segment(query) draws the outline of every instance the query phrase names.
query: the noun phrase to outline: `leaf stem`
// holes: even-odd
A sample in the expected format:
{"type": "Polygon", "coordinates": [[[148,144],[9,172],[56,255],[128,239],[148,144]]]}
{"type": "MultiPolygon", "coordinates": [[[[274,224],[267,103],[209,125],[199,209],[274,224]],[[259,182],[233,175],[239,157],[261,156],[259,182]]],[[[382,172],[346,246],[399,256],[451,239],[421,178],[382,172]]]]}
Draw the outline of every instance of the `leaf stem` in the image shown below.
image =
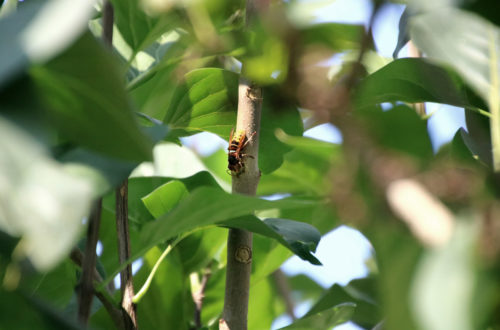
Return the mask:
{"type": "Polygon", "coordinates": [[[167,246],[167,247],[158,259],[140,290],[135,295],[132,299],[132,302],[138,304],[148,290],[159,266],[164,259],[171,251],[182,239],[180,236],[179,238],[167,246]]]}

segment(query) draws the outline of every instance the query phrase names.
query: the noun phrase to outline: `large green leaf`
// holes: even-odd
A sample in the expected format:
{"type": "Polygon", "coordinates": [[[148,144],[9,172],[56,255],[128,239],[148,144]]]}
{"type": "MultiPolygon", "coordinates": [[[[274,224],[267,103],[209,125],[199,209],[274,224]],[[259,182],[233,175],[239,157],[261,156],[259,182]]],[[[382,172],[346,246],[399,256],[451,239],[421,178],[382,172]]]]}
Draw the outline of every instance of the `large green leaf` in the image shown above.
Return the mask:
{"type": "Polygon", "coordinates": [[[488,21],[476,15],[448,6],[441,6],[415,16],[409,22],[411,38],[415,43],[429,58],[450,65],[488,105],[491,115],[491,136],[493,148],[493,162],[495,171],[500,171],[500,80],[499,76],[500,62],[500,54],[499,50],[500,40],[500,30],[488,21]]]}
{"type": "Polygon", "coordinates": [[[116,65],[116,61],[90,33],[86,33],[71,47],[45,65],[35,67],[30,71],[40,91],[40,96],[45,102],[49,116],[58,129],[71,141],[107,155],[129,160],[139,161],[151,158],[152,142],[138,127],[131,106],[124,89],[122,75],[116,65]]]}
{"type": "MultiPolygon", "coordinates": [[[[150,289],[143,297],[138,305],[138,323],[145,329],[187,329],[193,314],[191,299],[185,275],[183,272],[182,261],[176,251],[172,251],[163,261],[158,267],[156,274],[152,281],[150,289]],[[187,308],[191,305],[191,311],[187,308]]],[[[143,266],[134,277],[134,283],[144,283],[162,253],[161,249],[155,247],[146,253],[143,259],[143,266]]]]}
{"type": "Polygon", "coordinates": [[[472,104],[473,99],[466,92],[460,79],[451,72],[444,69],[422,58],[404,58],[393,61],[379,70],[365,78],[359,86],[356,96],[356,105],[360,107],[386,102],[395,102],[400,101],[413,103],[422,102],[431,102],[448,104],[461,107],[470,108],[480,107],[482,104],[472,104]]]}
{"type": "MultiPolygon", "coordinates": [[[[180,136],[192,134],[196,132],[207,131],[217,134],[227,141],[232,128],[236,126],[236,115],[238,95],[238,81],[239,77],[236,73],[216,68],[206,68],[191,71],[185,75],[185,82],[178,86],[172,98],[164,120],[168,124],[174,129],[181,130],[180,136]]],[[[276,138],[275,133],[276,128],[280,128],[290,135],[301,135],[303,131],[302,123],[297,109],[289,104],[284,103],[283,100],[273,98],[274,91],[266,88],[262,115],[259,148],[259,167],[263,173],[269,173],[278,168],[283,163],[283,156],[290,148],[276,138]]]]}
{"type": "Polygon", "coordinates": [[[426,162],[432,157],[433,153],[431,143],[428,134],[425,120],[418,116],[412,108],[404,105],[397,105],[388,111],[383,111],[378,107],[372,107],[359,112],[360,117],[366,124],[374,139],[386,148],[395,150],[407,155],[411,155],[426,162]]]}
{"type": "Polygon", "coordinates": [[[376,300],[364,291],[360,291],[357,287],[361,283],[369,286],[373,292],[376,288],[376,282],[374,278],[367,278],[352,281],[345,287],[335,284],[331,287],[325,293],[313,306],[307,313],[306,316],[313,315],[317,313],[328,309],[336,305],[347,302],[351,302],[356,304],[356,308],[352,316],[351,320],[364,328],[373,328],[382,318],[379,308],[376,304],[376,300]]]}
{"type": "Polygon", "coordinates": [[[230,227],[243,229],[265,236],[275,239],[293,252],[302,259],[306,260],[315,265],[321,265],[321,262],[310,253],[315,251],[321,237],[321,235],[316,228],[306,223],[291,220],[270,218],[262,221],[255,217],[248,216],[246,217],[241,217],[225,221],[220,224],[230,227]]]}
{"type": "Polygon", "coordinates": [[[339,325],[348,321],[353,313],[356,307],[356,305],[352,303],[345,303],[336,306],[328,310],[326,310],[310,316],[306,316],[296,321],[290,325],[280,329],[291,329],[314,330],[319,330],[328,329],[335,326],[339,325]]]}
{"type": "Polygon", "coordinates": [[[259,169],[265,174],[270,173],[279,168],[283,162],[284,155],[292,149],[292,146],[288,145],[286,141],[282,141],[276,134],[278,130],[292,136],[301,136],[303,132],[303,126],[301,118],[296,106],[282,99],[277,90],[270,87],[264,89],[264,100],[262,110],[262,115],[260,132],[259,151],[259,169]]]}
{"type": "Polygon", "coordinates": [[[202,187],[195,190],[187,197],[183,200],[170,212],[162,216],[155,221],[146,225],[141,233],[142,244],[140,250],[135,253],[134,256],[140,256],[142,252],[157,244],[181,234],[186,233],[204,227],[216,224],[221,224],[225,221],[242,216],[249,215],[258,210],[289,208],[295,208],[312,203],[308,201],[292,201],[282,200],[273,202],[245,196],[228,194],[218,189],[206,187],[202,187]]]}
{"type": "Polygon", "coordinates": [[[261,178],[258,189],[258,193],[262,195],[270,195],[278,193],[326,195],[330,187],[330,181],[325,179],[325,174],[329,169],[333,161],[338,156],[341,146],[330,143],[304,137],[295,137],[279,132],[277,135],[280,141],[294,149],[284,155],[284,162],[278,169],[268,175],[264,174],[261,178]]]}
{"type": "Polygon", "coordinates": [[[196,132],[207,131],[223,136],[229,137],[230,129],[235,126],[238,94],[238,75],[232,72],[214,68],[207,68],[191,71],[185,75],[185,82],[177,87],[174,95],[171,100],[170,105],[163,121],[175,129],[184,129],[192,133],[196,132]]]}

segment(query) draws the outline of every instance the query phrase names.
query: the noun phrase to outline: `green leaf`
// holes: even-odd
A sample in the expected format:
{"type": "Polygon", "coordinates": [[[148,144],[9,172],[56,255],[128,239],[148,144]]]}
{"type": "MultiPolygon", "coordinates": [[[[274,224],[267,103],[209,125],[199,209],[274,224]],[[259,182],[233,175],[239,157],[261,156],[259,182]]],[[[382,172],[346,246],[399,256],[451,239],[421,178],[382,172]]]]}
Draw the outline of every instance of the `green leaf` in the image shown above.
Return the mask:
{"type": "Polygon", "coordinates": [[[149,211],[155,218],[159,217],[169,211],[183,199],[188,196],[188,191],[185,186],[181,181],[177,180],[173,180],[168,182],[161,186],[156,189],[148,195],[142,198],[142,200],[146,207],[149,211]]]}
{"type": "Polygon", "coordinates": [[[238,75],[232,72],[214,68],[206,68],[191,71],[185,75],[185,82],[177,88],[167,111],[164,121],[175,129],[184,129],[192,133],[196,132],[207,131],[223,136],[229,137],[230,129],[235,126],[236,119],[238,75]]]}
{"type": "MultiPolygon", "coordinates": [[[[188,329],[189,320],[191,320],[193,313],[191,299],[189,295],[189,290],[182,267],[182,261],[174,249],[163,261],[158,268],[156,274],[152,280],[151,287],[141,300],[139,305],[138,322],[146,329],[188,329]]],[[[143,259],[144,264],[134,278],[134,283],[143,283],[146,279],[162,252],[159,248],[155,247],[146,253],[143,259]]]]}
{"type": "MultiPolygon", "coordinates": [[[[232,72],[214,68],[206,68],[191,71],[185,75],[185,82],[177,88],[171,100],[164,122],[168,124],[174,129],[178,129],[187,131],[181,135],[187,135],[203,131],[207,131],[217,134],[227,141],[229,137],[231,129],[235,127],[238,93],[238,75],[232,72]]],[[[283,155],[291,149],[275,137],[275,129],[280,128],[290,135],[301,135],[303,131],[302,122],[298,110],[287,103],[283,107],[283,100],[273,99],[271,89],[263,91],[268,96],[264,100],[260,134],[259,153],[259,168],[264,173],[269,173],[278,168],[283,163],[283,155]]]]}
{"type": "Polygon", "coordinates": [[[324,175],[329,169],[332,164],[339,156],[341,146],[330,143],[304,137],[296,137],[288,135],[279,130],[277,136],[282,143],[293,149],[284,155],[284,162],[278,169],[268,175],[264,174],[261,178],[258,189],[258,194],[265,195],[270,195],[278,193],[304,194],[311,195],[309,194],[324,196],[329,192],[330,186],[330,181],[325,179],[324,175]]]}
{"type": "Polygon", "coordinates": [[[335,284],[331,287],[324,294],[313,306],[306,314],[306,317],[328,309],[336,305],[347,302],[355,303],[356,307],[352,316],[351,320],[364,328],[373,328],[381,320],[382,316],[374,298],[364,290],[362,291],[356,288],[358,286],[366,286],[373,291],[376,289],[376,282],[374,278],[368,278],[351,281],[346,287],[335,284]]]}
{"type": "Polygon", "coordinates": [[[369,108],[365,111],[359,112],[361,119],[366,123],[368,128],[372,133],[375,140],[386,148],[393,149],[405,154],[411,155],[425,162],[433,156],[432,148],[426,125],[426,121],[419,117],[413,109],[404,105],[398,105],[388,111],[383,111],[378,107],[369,108]]]}
{"type": "Polygon", "coordinates": [[[152,142],[139,128],[123,86],[121,73],[116,65],[116,61],[90,33],[86,33],[69,49],[43,66],[33,67],[31,73],[40,92],[40,97],[45,101],[49,117],[60,131],[71,141],[110,156],[133,161],[141,161],[151,158],[152,142]]]}
{"type": "Polygon", "coordinates": [[[255,217],[251,216],[245,216],[225,221],[220,224],[228,227],[244,229],[255,233],[275,239],[293,252],[302,259],[306,260],[315,265],[321,265],[321,262],[310,253],[315,251],[321,237],[321,235],[316,228],[306,223],[291,220],[270,218],[262,221],[255,217]]]}
{"type": "Polygon", "coordinates": [[[460,107],[471,108],[477,108],[481,104],[472,104],[470,95],[467,94],[460,79],[454,74],[422,58],[404,58],[393,61],[379,70],[363,79],[358,89],[356,96],[356,106],[361,107],[368,106],[385,102],[395,102],[400,101],[412,103],[423,102],[430,102],[448,104],[460,107]]]}
{"type": "Polygon", "coordinates": [[[46,302],[37,298],[18,291],[7,291],[2,287],[0,290],[1,299],[0,300],[0,308],[2,312],[2,317],[0,317],[0,327],[3,329],[57,329],[82,329],[75,320],[71,319],[46,302]]]}
{"type": "Polygon", "coordinates": [[[115,23],[121,35],[131,49],[131,53],[127,58],[130,62],[137,54],[157,40],[160,36],[174,27],[180,22],[179,17],[175,11],[154,17],[147,15],[144,11],[139,0],[113,0],[115,23]]]}
{"type": "Polygon", "coordinates": [[[299,113],[296,107],[277,95],[278,91],[269,87],[264,89],[264,100],[262,110],[262,115],[259,142],[259,169],[265,174],[270,173],[279,168],[283,162],[284,155],[292,149],[291,147],[279,139],[276,135],[278,129],[289,135],[296,136],[301,136],[303,132],[303,124],[299,113]]]}
{"type": "Polygon", "coordinates": [[[323,311],[313,315],[302,318],[296,321],[292,324],[288,326],[280,329],[296,329],[311,330],[315,329],[320,330],[327,329],[337,325],[339,325],[348,321],[352,315],[356,307],[356,305],[352,303],[345,303],[336,306],[328,310],[323,311]]]}
{"type": "Polygon", "coordinates": [[[500,30],[495,26],[479,16],[448,6],[442,6],[415,16],[410,20],[410,34],[415,43],[429,58],[450,65],[488,105],[491,115],[491,119],[493,154],[493,166],[495,171],[500,171],[500,81],[499,77],[500,59],[500,54],[498,50],[500,46],[500,30]]]}
{"type": "Polygon", "coordinates": [[[183,200],[170,212],[160,217],[154,222],[148,223],[141,232],[141,249],[132,254],[136,257],[140,256],[142,253],[155,245],[181,234],[212,225],[217,224],[230,219],[251,214],[257,210],[261,210],[277,208],[295,208],[311,202],[290,201],[282,200],[273,202],[245,196],[228,194],[218,189],[207,187],[202,187],[195,190],[187,197],[183,200]]]}

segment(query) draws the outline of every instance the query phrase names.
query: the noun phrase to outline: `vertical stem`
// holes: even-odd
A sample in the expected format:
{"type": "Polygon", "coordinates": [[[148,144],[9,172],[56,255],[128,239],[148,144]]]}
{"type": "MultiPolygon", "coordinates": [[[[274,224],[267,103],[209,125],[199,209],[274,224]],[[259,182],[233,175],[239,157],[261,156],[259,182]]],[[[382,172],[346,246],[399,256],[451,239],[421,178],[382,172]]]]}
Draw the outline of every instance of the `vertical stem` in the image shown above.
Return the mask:
{"type": "MultiPolygon", "coordinates": [[[[247,329],[247,320],[252,254],[252,233],[244,230],[236,229],[230,229],[228,233],[226,286],[223,316],[220,325],[220,329],[247,329]]],[[[260,88],[253,85],[244,78],[240,78],[239,89],[238,117],[236,131],[245,130],[250,141],[245,149],[245,153],[254,156],[245,158],[245,170],[240,176],[233,176],[232,183],[232,193],[251,195],[255,195],[260,177],[260,172],[258,168],[258,150],[262,97],[262,92],[260,88]]]]}
{"type": "MultiPolygon", "coordinates": [[[[417,58],[421,57],[421,54],[419,50],[412,41],[411,39],[408,44],[408,46],[409,56],[417,58]]],[[[415,103],[414,106],[415,110],[419,116],[424,117],[426,114],[426,108],[425,103],[415,103]]]]}
{"type": "Polygon", "coordinates": [[[89,223],[87,231],[87,237],[85,251],[82,262],[82,273],[80,286],[78,294],[78,317],[80,324],[87,325],[90,314],[94,293],[93,281],[94,275],[94,271],[97,257],[96,254],[96,249],[99,233],[101,215],[102,199],[99,199],[94,206],[89,219],[89,223]]]}
{"type": "Polygon", "coordinates": [[[276,285],[278,292],[284,300],[286,308],[287,313],[292,319],[294,322],[296,319],[294,309],[294,305],[293,300],[291,296],[291,291],[290,286],[288,282],[288,279],[281,269],[282,268],[278,268],[273,274],[276,285]]]}
{"type": "MultiPolygon", "coordinates": [[[[121,186],[116,189],[116,223],[118,242],[119,263],[122,264],[129,259],[131,254],[128,217],[128,179],[126,179],[121,186]]],[[[133,301],[134,293],[132,271],[131,264],[128,264],[120,273],[122,302],[121,305],[124,311],[123,315],[124,323],[126,329],[137,329],[136,307],[133,301]]],[[[103,7],[103,19],[102,23],[103,27],[103,40],[108,47],[112,48],[114,16],[114,10],[112,5],[109,1],[105,1],[103,7]]]]}
{"type": "MultiPolygon", "coordinates": [[[[116,190],[116,221],[118,241],[119,262],[122,264],[131,256],[130,249],[129,227],[128,218],[128,180],[125,180],[123,184],[118,188],[116,190]]],[[[132,277],[132,271],[131,264],[128,264],[120,273],[122,300],[121,305],[130,318],[129,320],[124,314],[127,329],[137,329],[136,307],[133,302],[134,292],[132,277]]]]}
{"type": "Polygon", "coordinates": [[[112,47],[113,28],[114,18],[114,10],[112,5],[109,1],[105,1],[103,5],[103,18],[102,23],[103,29],[103,33],[102,37],[104,42],[108,47],[112,47]]]}

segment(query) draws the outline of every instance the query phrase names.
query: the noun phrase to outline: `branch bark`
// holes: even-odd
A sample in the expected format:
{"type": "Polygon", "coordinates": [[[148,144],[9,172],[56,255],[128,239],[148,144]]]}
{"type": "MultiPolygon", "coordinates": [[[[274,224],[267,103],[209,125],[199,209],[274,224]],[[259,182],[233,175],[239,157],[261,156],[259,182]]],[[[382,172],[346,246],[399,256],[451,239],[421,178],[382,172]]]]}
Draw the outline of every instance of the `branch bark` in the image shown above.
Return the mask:
{"type": "MultiPolygon", "coordinates": [[[[124,329],[124,320],[121,307],[120,306],[116,306],[112,298],[109,298],[113,295],[107,287],[105,293],[97,291],[95,291],[95,286],[93,286],[92,289],[93,294],[99,299],[107,311],[114,323],[117,329],[124,329]]],[[[78,248],[74,248],[71,252],[70,257],[72,261],[83,269],[83,265],[84,255],[78,248]]],[[[103,280],[96,268],[94,268],[92,281],[96,283],[101,283],[103,280]]]]}
{"type": "MultiPolygon", "coordinates": [[[[126,260],[130,258],[130,244],[128,216],[128,178],[120,187],[116,189],[116,220],[118,243],[119,263],[123,264],[126,260]]],[[[120,273],[122,299],[121,306],[128,315],[128,317],[124,316],[126,329],[137,329],[136,306],[133,302],[134,292],[131,263],[127,265],[120,273]]]]}
{"type": "Polygon", "coordinates": [[[94,271],[97,257],[96,254],[96,248],[98,240],[101,216],[102,201],[100,198],[95,204],[90,215],[87,233],[87,237],[85,251],[81,264],[82,268],[82,272],[78,295],[78,317],[80,324],[87,325],[90,314],[94,293],[93,281],[94,275],[94,271]]]}
{"type": "MultiPolygon", "coordinates": [[[[121,265],[129,258],[131,254],[128,217],[128,179],[126,179],[121,186],[116,189],[116,221],[118,244],[119,261],[121,265]]],[[[131,263],[126,266],[120,273],[121,287],[121,294],[122,298],[121,305],[123,309],[123,321],[125,329],[137,329],[136,307],[133,302],[134,292],[131,263]]],[[[105,1],[103,7],[103,18],[102,22],[103,28],[103,40],[108,47],[112,47],[113,34],[114,12],[113,6],[109,1],[105,1]]]]}

